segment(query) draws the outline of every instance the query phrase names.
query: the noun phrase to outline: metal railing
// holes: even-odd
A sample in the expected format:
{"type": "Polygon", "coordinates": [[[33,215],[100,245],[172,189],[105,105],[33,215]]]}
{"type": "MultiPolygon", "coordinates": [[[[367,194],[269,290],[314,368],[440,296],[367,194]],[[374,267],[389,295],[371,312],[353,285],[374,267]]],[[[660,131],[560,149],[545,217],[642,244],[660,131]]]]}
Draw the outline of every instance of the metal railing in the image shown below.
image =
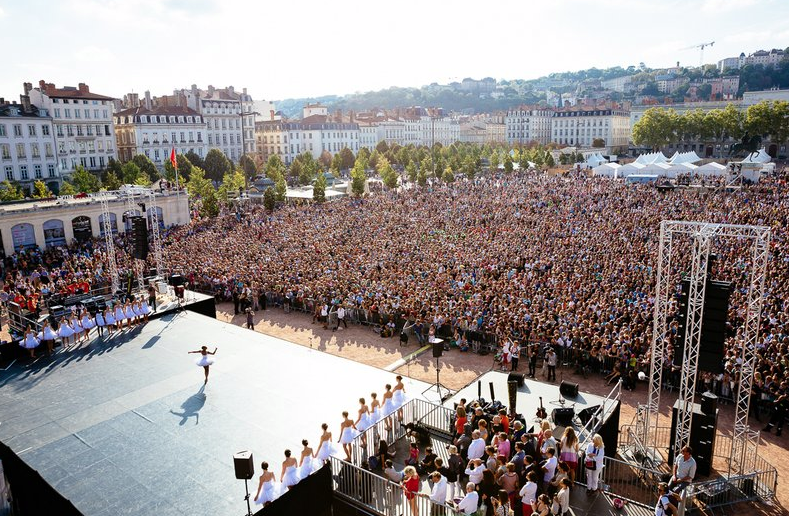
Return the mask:
{"type": "MultiPolygon", "coordinates": [[[[606,491],[613,493],[618,497],[638,505],[649,508],[653,508],[657,497],[657,488],[662,479],[664,473],[645,466],[633,464],[605,456],[603,463],[603,467],[600,473],[599,484],[606,491]]],[[[581,467],[583,474],[576,476],[576,482],[583,485],[587,484],[588,469],[581,467]]],[[[579,461],[580,465],[584,465],[585,453],[582,453],[579,461]]]]}
{"type": "Polygon", "coordinates": [[[448,505],[435,503],[427,497],[428,491],[421,491],[412,500],[408,500],[401,485],[394,482],[375,473],[334,457],[330,457],[334,494],[346,502],[383,516],[415,516],[442,515],[451,516],[463,514],[448,505]]]}
{"type": "Polygon", "coordinates": [[[407,435],[407,427],[410,423],[419,428],[427,430],[432,434],[449,439],[452,435],[452,424],[453,410],[421,399],[416,398],[407,401],[403,406],[387,414],[383,414],[383,418],[357,436],[351,445],[352,449],[351,457],[354,464],[360,465],[369,460],[370,454],[377,453],[380,442],[385,441],[388,447],[394,445],[396,441],[407,435]]]}
{"type": "Polygon", "coordinates": [[[578,433],[578,438],[581,443],[578,448],[585,450],[588,445],[592,440],[595,434],[606,420],[609,414],[616,409],[616,404],[620,401],[622,389],[622,380],[620,379],[611,391],[606,395],[604,400],[585,425],[578,433]],[[617,403],[609,403],[614,400],[617,403]]]}

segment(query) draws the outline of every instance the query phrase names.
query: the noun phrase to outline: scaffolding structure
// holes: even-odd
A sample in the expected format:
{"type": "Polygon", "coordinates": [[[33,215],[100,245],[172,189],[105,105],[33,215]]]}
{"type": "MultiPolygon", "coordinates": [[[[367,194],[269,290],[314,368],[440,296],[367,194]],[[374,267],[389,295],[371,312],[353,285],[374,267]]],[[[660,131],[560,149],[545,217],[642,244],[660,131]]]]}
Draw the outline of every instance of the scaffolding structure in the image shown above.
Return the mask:
{"type": "Polygon", "coordinates": [[[651,344],[649,393],[647,405],[638,408],[639,437],[643,443],[654,443],[657,433],[663,368],[668,330],[669,297],[672,292],[672,256],[677,235],[692,238],[692,253],[690,257],[690,283],[679,396],[685,402],[679,416],[676,441],[678,449],[689,444],[692,421],[707,276],[711,252],[718,239],[731,238],[750,245],[750,263],[746,318],[739,339],[740,345],[739,356],[742,360],[739,386],[736,396],[736,409],[728,474],[743,474],[753,468],[756,461],[759,433],[749,430],[748,421],[759,325],[765,287],[771,231],[769,227],[681,221],[662,221],[660,229],[660,240],[658,254],[653,334],[651,344]]]}
{"type": "Polygon", "coordinates": [[[120,282],[116,256],[111,216],[109,208],[109,195],[106,193],[99,197],[102,209],[102,226],[104,233],[106,248],[108,271],[111,283],[111,292],[113,295],[120,289],[120,282]]]}
{"type": "Polygon", "coordinates": [[[150,226],[152,238],[152,243],[154,259],[154,265],[157,276],[165,277],[166,273],[166,265],[164,259],[160,234],[160,225],[155,193],[151,189],[148,193],[148,210],[150,213],[150,226]]]}

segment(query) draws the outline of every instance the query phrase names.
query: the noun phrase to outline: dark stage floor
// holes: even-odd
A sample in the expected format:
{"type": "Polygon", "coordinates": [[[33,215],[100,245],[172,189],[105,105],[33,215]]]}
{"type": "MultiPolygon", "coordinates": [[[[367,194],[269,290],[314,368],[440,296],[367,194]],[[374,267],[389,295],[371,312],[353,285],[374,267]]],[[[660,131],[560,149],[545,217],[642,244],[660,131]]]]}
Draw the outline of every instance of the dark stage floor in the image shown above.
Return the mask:
{"type": "MultiPolygon", "coordinates": [[[[260,460],[267,460],[278,477],[286,446],[298,454],[302,437],[317,446],[321,422],[328,422],[336,442],[343,409],[355,414],[359,397],[374,391],[382,395],[384,383],[394,383],[394,374],[188,312],[167,315],[110,341],[95,340],[79,350],[59,351],[54,358],[40,358],[31,364],[15,363],[0,376],[0,439],[85,515],[222,515],[246,513],[243,481],[235,480],[232,455],[241,450],[253,451],[257,477],[260,460]],[[219,348],[208,385],[203,387],[203,370],[195,365],[196,355],[186,355],[203,344],[219,348]]],[[[406,379],[406,391],[413,396],[428,388],[427,384],[406,379]]]]}

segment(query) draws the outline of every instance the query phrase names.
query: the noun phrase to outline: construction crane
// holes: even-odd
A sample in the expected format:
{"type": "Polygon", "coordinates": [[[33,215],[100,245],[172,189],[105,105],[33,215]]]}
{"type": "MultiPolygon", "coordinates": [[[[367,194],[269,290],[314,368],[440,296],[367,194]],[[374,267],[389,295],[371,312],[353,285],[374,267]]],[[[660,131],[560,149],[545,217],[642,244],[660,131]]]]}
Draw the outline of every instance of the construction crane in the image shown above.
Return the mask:
{"type": "Polygon", "coordinates": [[[703,66],[703,62],[704,48],[713,46],[715,42],[711,40],[711,42],[694,45],[681,49],[681,51],[693,49],[700,49],[699,69],[703,66]]]}

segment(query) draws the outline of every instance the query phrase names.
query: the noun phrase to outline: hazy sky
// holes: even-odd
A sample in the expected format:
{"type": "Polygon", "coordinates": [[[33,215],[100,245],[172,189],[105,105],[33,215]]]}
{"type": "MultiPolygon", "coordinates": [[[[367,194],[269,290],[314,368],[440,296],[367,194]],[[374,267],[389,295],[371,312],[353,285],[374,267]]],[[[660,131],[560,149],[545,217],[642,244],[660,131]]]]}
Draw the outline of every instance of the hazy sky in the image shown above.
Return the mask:
{"type": "Polygon", "coordinates": [[[247,87],[254,99],[275,99],[366,91],[395,86],[419,86],[433,82],[446,83],[466,77],[533,78],[552,72],[643,63],[651,67],[699,64],[699,50],[682,48],[715,40],[715,46],[704,50],[705,63],[761,49],[789,47],[789,0],[563,0],[475,1],[401,0],[397,2],[342,0],[333,1],[155,0],[0,0],[0,49],[4,58],[0,79],[0,97],[17,99],[24,81],[46,80],[61,86],[87,82],[96,93],[119,97],[130,91],[160,95],[190,84],[247,87]]]}

